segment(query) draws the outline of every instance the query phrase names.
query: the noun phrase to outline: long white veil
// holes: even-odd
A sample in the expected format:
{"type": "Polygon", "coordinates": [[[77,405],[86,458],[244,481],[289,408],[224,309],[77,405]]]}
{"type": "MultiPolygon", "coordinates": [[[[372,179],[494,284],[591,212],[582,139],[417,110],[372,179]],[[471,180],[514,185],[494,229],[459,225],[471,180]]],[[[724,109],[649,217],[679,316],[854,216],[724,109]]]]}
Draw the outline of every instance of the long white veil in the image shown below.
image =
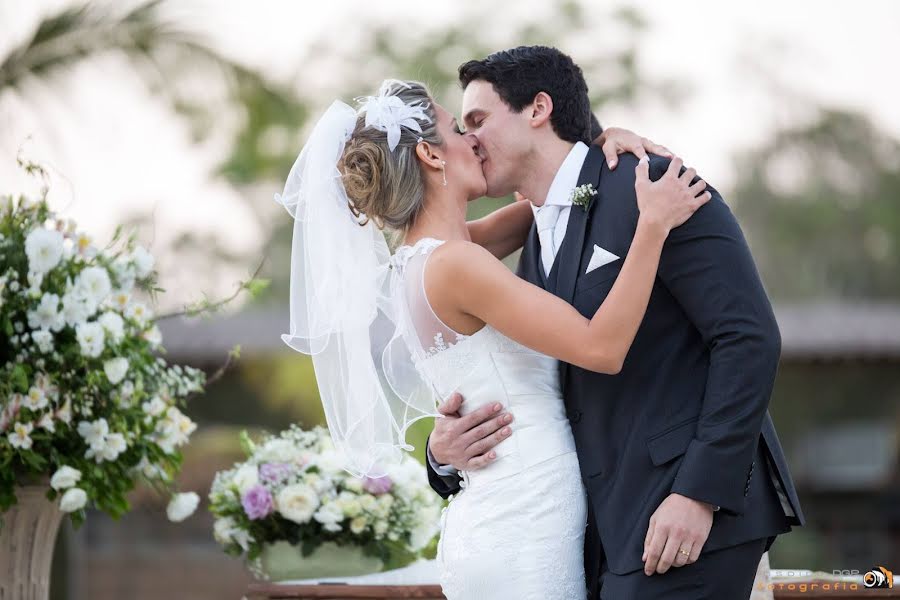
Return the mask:
{"type": "Polygon", "coordinates": [[[285,343],[298,352],[311,355],[329,430],[336,447],[347,457],[346,469],[357,476],[379,477],[402,458],[402,451],[414,449],[405,442],[406,429],[420,418],[438,416],[434,391],[416,370],[412,332],[398,278],[386,240],[373,221],[354,216],[337,166],[361,115],[366,114],[366,124],[385,131],[390,141],[397,139],[400,125],[418,131],[416,119],[428,118],[420,107],[397,104],[395,96],[370,97],[360,113],[341,101],[334,102],[320,118],[290,172],[282,194],[275,198],[294,218],[290,289],[290,333],[281,336],[285,343]]]}

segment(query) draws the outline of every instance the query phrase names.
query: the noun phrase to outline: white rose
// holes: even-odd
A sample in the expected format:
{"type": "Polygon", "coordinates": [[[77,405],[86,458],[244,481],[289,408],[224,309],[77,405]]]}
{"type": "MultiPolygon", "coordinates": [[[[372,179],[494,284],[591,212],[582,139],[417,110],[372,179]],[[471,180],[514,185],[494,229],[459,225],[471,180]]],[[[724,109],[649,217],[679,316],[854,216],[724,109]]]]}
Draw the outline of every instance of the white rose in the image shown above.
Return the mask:
{"type": "Polygon", "coordinates": [[[131,259],[135,267],[138,278],[145,278],[152,272],[154,265],[154,257],[142,246],[137,246],[131,254],[131,259]]]}
{"type": "Polygon", "coordinates": [[[82,291],[83,295],[90,299],[94,305],[98,305],[108,297],[112,290],[110,279],[107,270],[102,267],[88,267],[81,272],[78,277],[75,286],[82,291]]]}
{"type": "Polygon", "coordinates": [[[154,324],[153,326],[145,331],[141,334],[144,339],[153,347],[158,347],[162,342],[162,337],[161,332],[157,325],[154,324]]]}
{"type": "Polygon", "coordinates": [[[344,518],[343,512],[335,502],[324,504],[314,515],[315,520],[322,524],[327,531],[336,532],[341,530],[341,522],[344,518]]]}
{"type": "Polygon", "coordinates": [[[320,503],[318,496],[311,487],[303,484],[295,484],[284,487],[276,496],[276,508],[283,517],[299,524],[307,523],[316,511],[320,503]]]}
{"type": "Polygon", "coordinates": [[[146,306],[146,305],[140,302],[131,302],[126,308],[125,313],[126,317],[133,319],[142,324],[146,323],[151,318],[152,314],[150,310],[146,306]]]}
{"type": "Polygon", "coordinates": [[[230,517],[225,517],[214,520],[214,539],[219,543],[226,546],[232,542],[232,536],[233,532],[236,528],[236,522],[230,517]]]}
{"type": "Polygon", "coordinates": [[[106,311],[97,320],[103,327],[106,333],[108,333],[113,340],[117,342],[121,341],[124,336],[124,321],[120,315],[111,311],[106,311]]]}
{"type": "Polygon", "coordinates": [[[54,331],[60,331],[65,323],[64,317],[59,311],[60,297],[55,294],[45,293],[41,298],[41,300],[36,309],[26,312],[30,329],[39,329],[43,330],[50,329],[54,331]]]}
{"type": "Polygon", "coordinates": [[[344,487],[349,490],[356,493],[360,493],[363,491],[362,480],[356,477],[352,477],[347,479],[344,483],[344,487]]]}
{"type": "Polygon", "coordinates": [[[63,305],[62,312],[63,317],[66,323],[73,327],[76,327],[87,320],[92,314],[92,307],[84,300],[73,293],[66,293],[62,300],[63,305]]]}
{"type": "Polygon", "coordinates": [[[199,496],[192,491],[187,493],[180,493],[173,496],[167,507],[167,516],[170,521],[175,522],[181,522],[194,513],[199,503],[199,496]]]}
{"type": "Polygon", "coordinates": [[[115,385],[122,381],[127,372],[129,364],[127,359],[123,357],[119,357],[106,361],[104,364],[104,371],[111,384],[115,385]]]}
{"type": "Polygon", "coordinates": [[[156,417],[162,414],[166,411],[167,406],[163,400],[158,396],[153,396],[149,402],[143,402],[142,407],[143,411],[150,416],[156,417]]]}
{"type": "Polygon", "coordinates": [[[29,264],[29,271],[40,273],[47,273],[59,264],[63,254],[63,235],[58,231],[39,228],[30,232],[26,239],[25,248],[29,264]]]}
{"type": "Polygon", "coordinates": [[[233,480],[241,495],[258,483],[258,469],[256,465],[250,464],[244,464],[235,472],[233,480]]]}
{"type": "Polygon", "coordinates": [[[81,509],[86,505],[87,499],[87,495],[85,491],[79,488],[69,488],[63,495],[60,501],[60,509],[64,512],[70,513],[81,509]]]}
{"type": "Polygon", "coordinates": [[[355,534],[359,534],[364,531],[368,523],[368,522],[365,516],[360,516],[353,519],[350,524],[350,528],[351,532],[355,534]]]}
{"type": "Polygon", "coordinates": [[[39,351],[44,354],[46,354],[52,351],[54,338],[51,332],[45,329],[41,329],[32,333],[32,339],[38,347],[39,351]]]}
{"type": "Polygon", "coordinates": [[[79,434],[92,449],[99,452],[106,445],[106,438],[109,431],[108,423],[105,418],[101,418],[92,422],[82,421],[78,423],[77,430],[79,434]]]}
{"type": "Polygon", "coordinates": [[[96,322],[87,322],[79,324],[76,328],[76,337],[80,345],[81,351],[83,355],[94,358],[99,357],[104,348],[104,331],[102,326],[96,322]]]}
{"type": "Polygon", "coordinates": [[[122,433],[113,433],[107,436],[105,444],[101,452],[101,457],[108,461],[113,461],[117,459],[119,455],[127,449],[127,443],[122,433]]]}
{"type": "Polygon", "coordinates": [[[348,517],[352,518],[358,516],[362,511],[362,507],[359,501],[355,499],[343,499],[343,498],[338,501],[344,514],[348,517]]]}
{"type": "Polygon", "coordinates": [[[68,466],[62,466],[52,475],[50,482],[51,487],[56,490],[60,490],[74,486],[81,478],[82,475],[80,471],[68,466]]]}
{"type": "Polygon", "coordinates": [[[262,462],[277,462],[288,463],[293,462],[299,455],[299,451],[291,441],[284,439],[273,439],[264,444],[259,450],[257,454],[258,459],[262,462]]]}
{"type": "Polygon", "coordinates": [[[123,256],[114,260],[112,267],[119,285],[120,290],[126,292],[130,291],[133,287],[135,275],[134,265],[125,257],[123,256]]]}
{"type": "Polygon", "coordinates": [[[343,472],[343,468],[346,463],[344,455],[338,451],[332,450],[326,450],[319,455],[315,462],[322,472],[328,474],[335,474],[343,472]]]}

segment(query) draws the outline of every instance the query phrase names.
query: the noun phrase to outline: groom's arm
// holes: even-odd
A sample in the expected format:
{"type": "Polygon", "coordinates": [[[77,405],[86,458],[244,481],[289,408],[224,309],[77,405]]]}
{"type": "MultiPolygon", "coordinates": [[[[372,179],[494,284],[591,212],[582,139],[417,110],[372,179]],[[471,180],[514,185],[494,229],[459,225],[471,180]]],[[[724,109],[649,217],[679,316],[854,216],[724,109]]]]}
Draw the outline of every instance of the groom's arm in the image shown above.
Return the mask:
{"type": "Polygon", "coordinates": [[[456,469],[451,466],[440,466],[435,460],[429,448],[430,435],[426,442],[426,466],[429,483],[433,490],[444,499],[448,498],[450,495],[458,493],[461,489],[460,484],[461,479],[456,469]]]}
{"type": "MultiPolygon", "coordinates": [[[[723,511],[741,515],[745,505],[745,485],[768,405],[780,356],[781,338],[772,308],[739,225],[719,193],[713,187],[707,187],[713,198],[681,226],[672,231],[664,247],[659,267],[659,277],[697,328],[710,351],[710,362],[702,408],[695,437],[686,451],[671,491],[701,501],[720,506],[723,511]]],[[[651,161],[651,179],[658,179],[668,166],[669,160],[655,157],[651,161]]]]}

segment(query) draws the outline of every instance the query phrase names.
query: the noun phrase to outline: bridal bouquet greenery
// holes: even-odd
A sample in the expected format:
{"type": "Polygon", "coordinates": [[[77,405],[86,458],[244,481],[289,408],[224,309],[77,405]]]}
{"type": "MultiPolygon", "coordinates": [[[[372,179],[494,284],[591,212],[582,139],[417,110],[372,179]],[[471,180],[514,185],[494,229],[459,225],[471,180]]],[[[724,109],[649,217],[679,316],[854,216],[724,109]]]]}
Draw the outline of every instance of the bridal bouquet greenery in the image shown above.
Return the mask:
{"type": "Polygon", "coordinates": [[[409,456],[382,478],[358,478],[343,470],[343,457],[334,447],[327,429],[319,427],[306,431],[294,425],[280,434],[267,437],[256,445],[244,431],[240,439],[249,459],[228,470],[217,473],[209,497],[211,511],[215,517],[214,537],[231,556],[246,554],[252,565],[266,544],[285,542],[299,546],[303,556],[309,556],[323,543],[360,547],[366,555],[381,559],[384,570],[403,566],[421,557],[434,558],[442,502],[429,487],[424,467],[409,456]]]}
{"type": "MultiPolygon", "coordinates": [[[[137,299],[139,292],[157,293],[153,256],[130,237],[124,240],[120,228],[109,245],[101,249],[74,222],[54,214],[48,206],[46,185],[40,198],[0,196],[0,444],[0,514],[16,503],[15,486],[23,481],[49,480],[48,498],[69,514],[76,528],[84,521],[86,507],[92,505],[117,518],[129,510],[126,494],[140,477],[158,489],[174,492],[173,477],[182,465],[179,447],[187,442],[196,425],[180,411],[188,394],[203,390],[205,377],[200,370],[170,365],[160,356],[162,339],[149,306],[137,299]]],[[[195,493],[174,494],[167,510],[170,520],[179,521],[194,512],[199,498],[195,493]]]]}

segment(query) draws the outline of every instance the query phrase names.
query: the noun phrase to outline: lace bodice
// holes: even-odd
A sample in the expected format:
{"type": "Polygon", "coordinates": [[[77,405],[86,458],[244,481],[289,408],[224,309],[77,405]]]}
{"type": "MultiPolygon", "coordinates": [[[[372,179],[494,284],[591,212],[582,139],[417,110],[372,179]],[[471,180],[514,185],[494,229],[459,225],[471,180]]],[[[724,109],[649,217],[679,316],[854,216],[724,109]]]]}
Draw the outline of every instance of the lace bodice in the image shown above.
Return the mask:
{"type": "MultiPolygon", "coordinates": [[[[435,314],[425,292],[424,277],[428,257],[443,241],[424,237],[412,246],[400,246],[392,258],[392,264],[399,272],[407,312],[416,338],[412,352],[415,367],[432,388],[438,399],[446,398],[454,392],[461,392],[465,400],[459,412],[466,414],[489,402],[500,402],[517,414],[512,428],[516,434],[496,447],[500,454],[518,445],[530,444],[527,439],[531,431],[542,431],[549,440],[548,431],[555,428],[559,434],[560,446],[568,447],[571,435],[559,387],[557,360],[518,343],[488,324],[473,334],[464,335],[451,329],[435,314]]],[[[538,455],[549,446],[540,443],[532,446],[538,455]]],[[[516,468],[513,461],[507,461],[500,469],[516,468]]]]}
{"type": "Polygon", "coordinates": [[[424,279],[425,266],[431,253],[445,241],[432,238],[423,238],[412,245],[404,245],[397,248],[391,259],[392,268],[398,269],[404,282],[406,304],[423,352],[414,357],[417,361],[437,354],[448,349],[469,337],[450,328],[434,312],[425,292],[424,279]]]}

